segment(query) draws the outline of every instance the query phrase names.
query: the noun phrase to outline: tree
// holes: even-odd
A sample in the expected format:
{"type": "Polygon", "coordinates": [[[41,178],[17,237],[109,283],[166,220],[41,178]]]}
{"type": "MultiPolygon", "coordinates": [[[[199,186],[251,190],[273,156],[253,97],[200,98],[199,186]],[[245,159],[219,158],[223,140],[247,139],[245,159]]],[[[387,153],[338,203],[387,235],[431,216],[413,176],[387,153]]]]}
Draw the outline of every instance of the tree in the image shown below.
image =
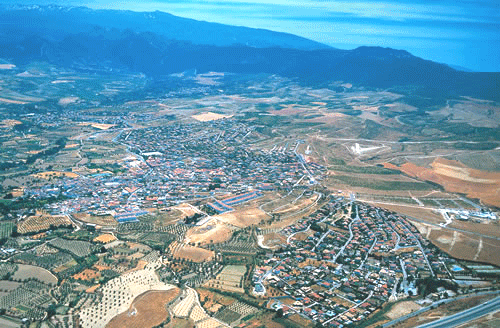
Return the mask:
{"type": "Polygon", "coordinates": [[[283,309],[281,308],[277,310],[276,313],[276,317],[278,318],[282,318],[283,316],[283,309]]]}

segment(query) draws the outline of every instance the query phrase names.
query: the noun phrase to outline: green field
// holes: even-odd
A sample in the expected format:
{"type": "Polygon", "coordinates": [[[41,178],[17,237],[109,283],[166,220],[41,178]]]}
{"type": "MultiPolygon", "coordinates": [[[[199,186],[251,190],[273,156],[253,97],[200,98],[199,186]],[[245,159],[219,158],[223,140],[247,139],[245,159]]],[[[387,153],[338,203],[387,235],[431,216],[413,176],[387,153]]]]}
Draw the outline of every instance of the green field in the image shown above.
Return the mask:
{"type": "Polygon", "coordinates": [[[394,190],[432,190],[432,186],[426,183],[415,182],[405,181],[396,181],[378,180],[368,179],[359,177],[349,176],[337,175],[332,177],[332,183],[336,180],[344,184],[355,187],[361,187],[370,189],[387,191],[394,190]]]}
{"type": "Polygon", "coordinates": [[[11,236],[13,229],[15,225],[13,222],[7,221],[9,222],[0,222],[0,239],[5,239],[11,236]]]}

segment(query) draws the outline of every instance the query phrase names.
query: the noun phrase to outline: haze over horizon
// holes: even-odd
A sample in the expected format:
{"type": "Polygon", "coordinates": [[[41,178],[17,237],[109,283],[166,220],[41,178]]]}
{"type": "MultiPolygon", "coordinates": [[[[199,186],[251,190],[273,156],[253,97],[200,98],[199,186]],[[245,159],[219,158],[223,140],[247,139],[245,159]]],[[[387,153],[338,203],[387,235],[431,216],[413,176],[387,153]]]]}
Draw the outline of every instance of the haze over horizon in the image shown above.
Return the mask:
{"type": "MultiPolygon", "coordinates": [[[[271,2],[266,0],[177,0],[171,1],[159,0],[136,3],[128,0],[110,2],[99,0],[93,1],[77,0],[41,0],[37,1],[24,1],[20,4],[44,4],[81,5],[96,9],[123,9],[137,11],[162,11],[183,17],[212,22],[266,29],[294,34],[341,49],[351,49],[361,46],[378,46],[406,50],[415,55],[426,59],[462,67],[476,71],[500,71],[500,8],[495,0],[474,1],[462,0],[455,1],[443,0],[406,0],[402,1],[388,0],[381,2],[369,0],[358,2],[348,0],[338,1],[312,1],[280,0],[271,2]]],[[[0,3],[7,4],[21,3],[19,0],[4,1],[0,3]]]]}

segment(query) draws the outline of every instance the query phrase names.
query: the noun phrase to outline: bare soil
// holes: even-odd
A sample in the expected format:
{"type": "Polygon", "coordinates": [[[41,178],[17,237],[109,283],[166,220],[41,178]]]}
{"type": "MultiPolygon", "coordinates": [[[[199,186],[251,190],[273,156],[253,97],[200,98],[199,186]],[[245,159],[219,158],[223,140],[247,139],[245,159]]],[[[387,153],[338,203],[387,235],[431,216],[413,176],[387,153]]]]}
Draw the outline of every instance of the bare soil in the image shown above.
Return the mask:
{"type": "Polygon", "coordinates": [[[128,311],[120,314],[111,320],[106,327],[109,328],[120,328],[124,327],[135,328],[147,328],[156,326],[165,321],[169,314],[166,308],[166,304],[174,299],[179,293],[178,287],[167,291],[149,291],[138,296],[131,305],[128,311]]]}

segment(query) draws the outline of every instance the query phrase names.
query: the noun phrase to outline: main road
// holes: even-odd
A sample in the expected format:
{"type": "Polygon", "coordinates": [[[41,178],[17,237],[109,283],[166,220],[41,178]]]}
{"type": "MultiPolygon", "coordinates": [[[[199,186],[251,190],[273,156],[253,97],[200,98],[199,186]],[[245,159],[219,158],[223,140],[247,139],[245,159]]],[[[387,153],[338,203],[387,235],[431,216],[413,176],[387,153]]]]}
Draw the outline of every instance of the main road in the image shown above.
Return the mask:
{"type": "Polygon", "coordinates": [[[425,324],[418,326],[420,328],[450,328],[459,326],[467,323],[471,321],[479,318],[492,312],[499,311],[500,309],[500,296],[489,301],[474,307],[450,316],[425,324]]]}

